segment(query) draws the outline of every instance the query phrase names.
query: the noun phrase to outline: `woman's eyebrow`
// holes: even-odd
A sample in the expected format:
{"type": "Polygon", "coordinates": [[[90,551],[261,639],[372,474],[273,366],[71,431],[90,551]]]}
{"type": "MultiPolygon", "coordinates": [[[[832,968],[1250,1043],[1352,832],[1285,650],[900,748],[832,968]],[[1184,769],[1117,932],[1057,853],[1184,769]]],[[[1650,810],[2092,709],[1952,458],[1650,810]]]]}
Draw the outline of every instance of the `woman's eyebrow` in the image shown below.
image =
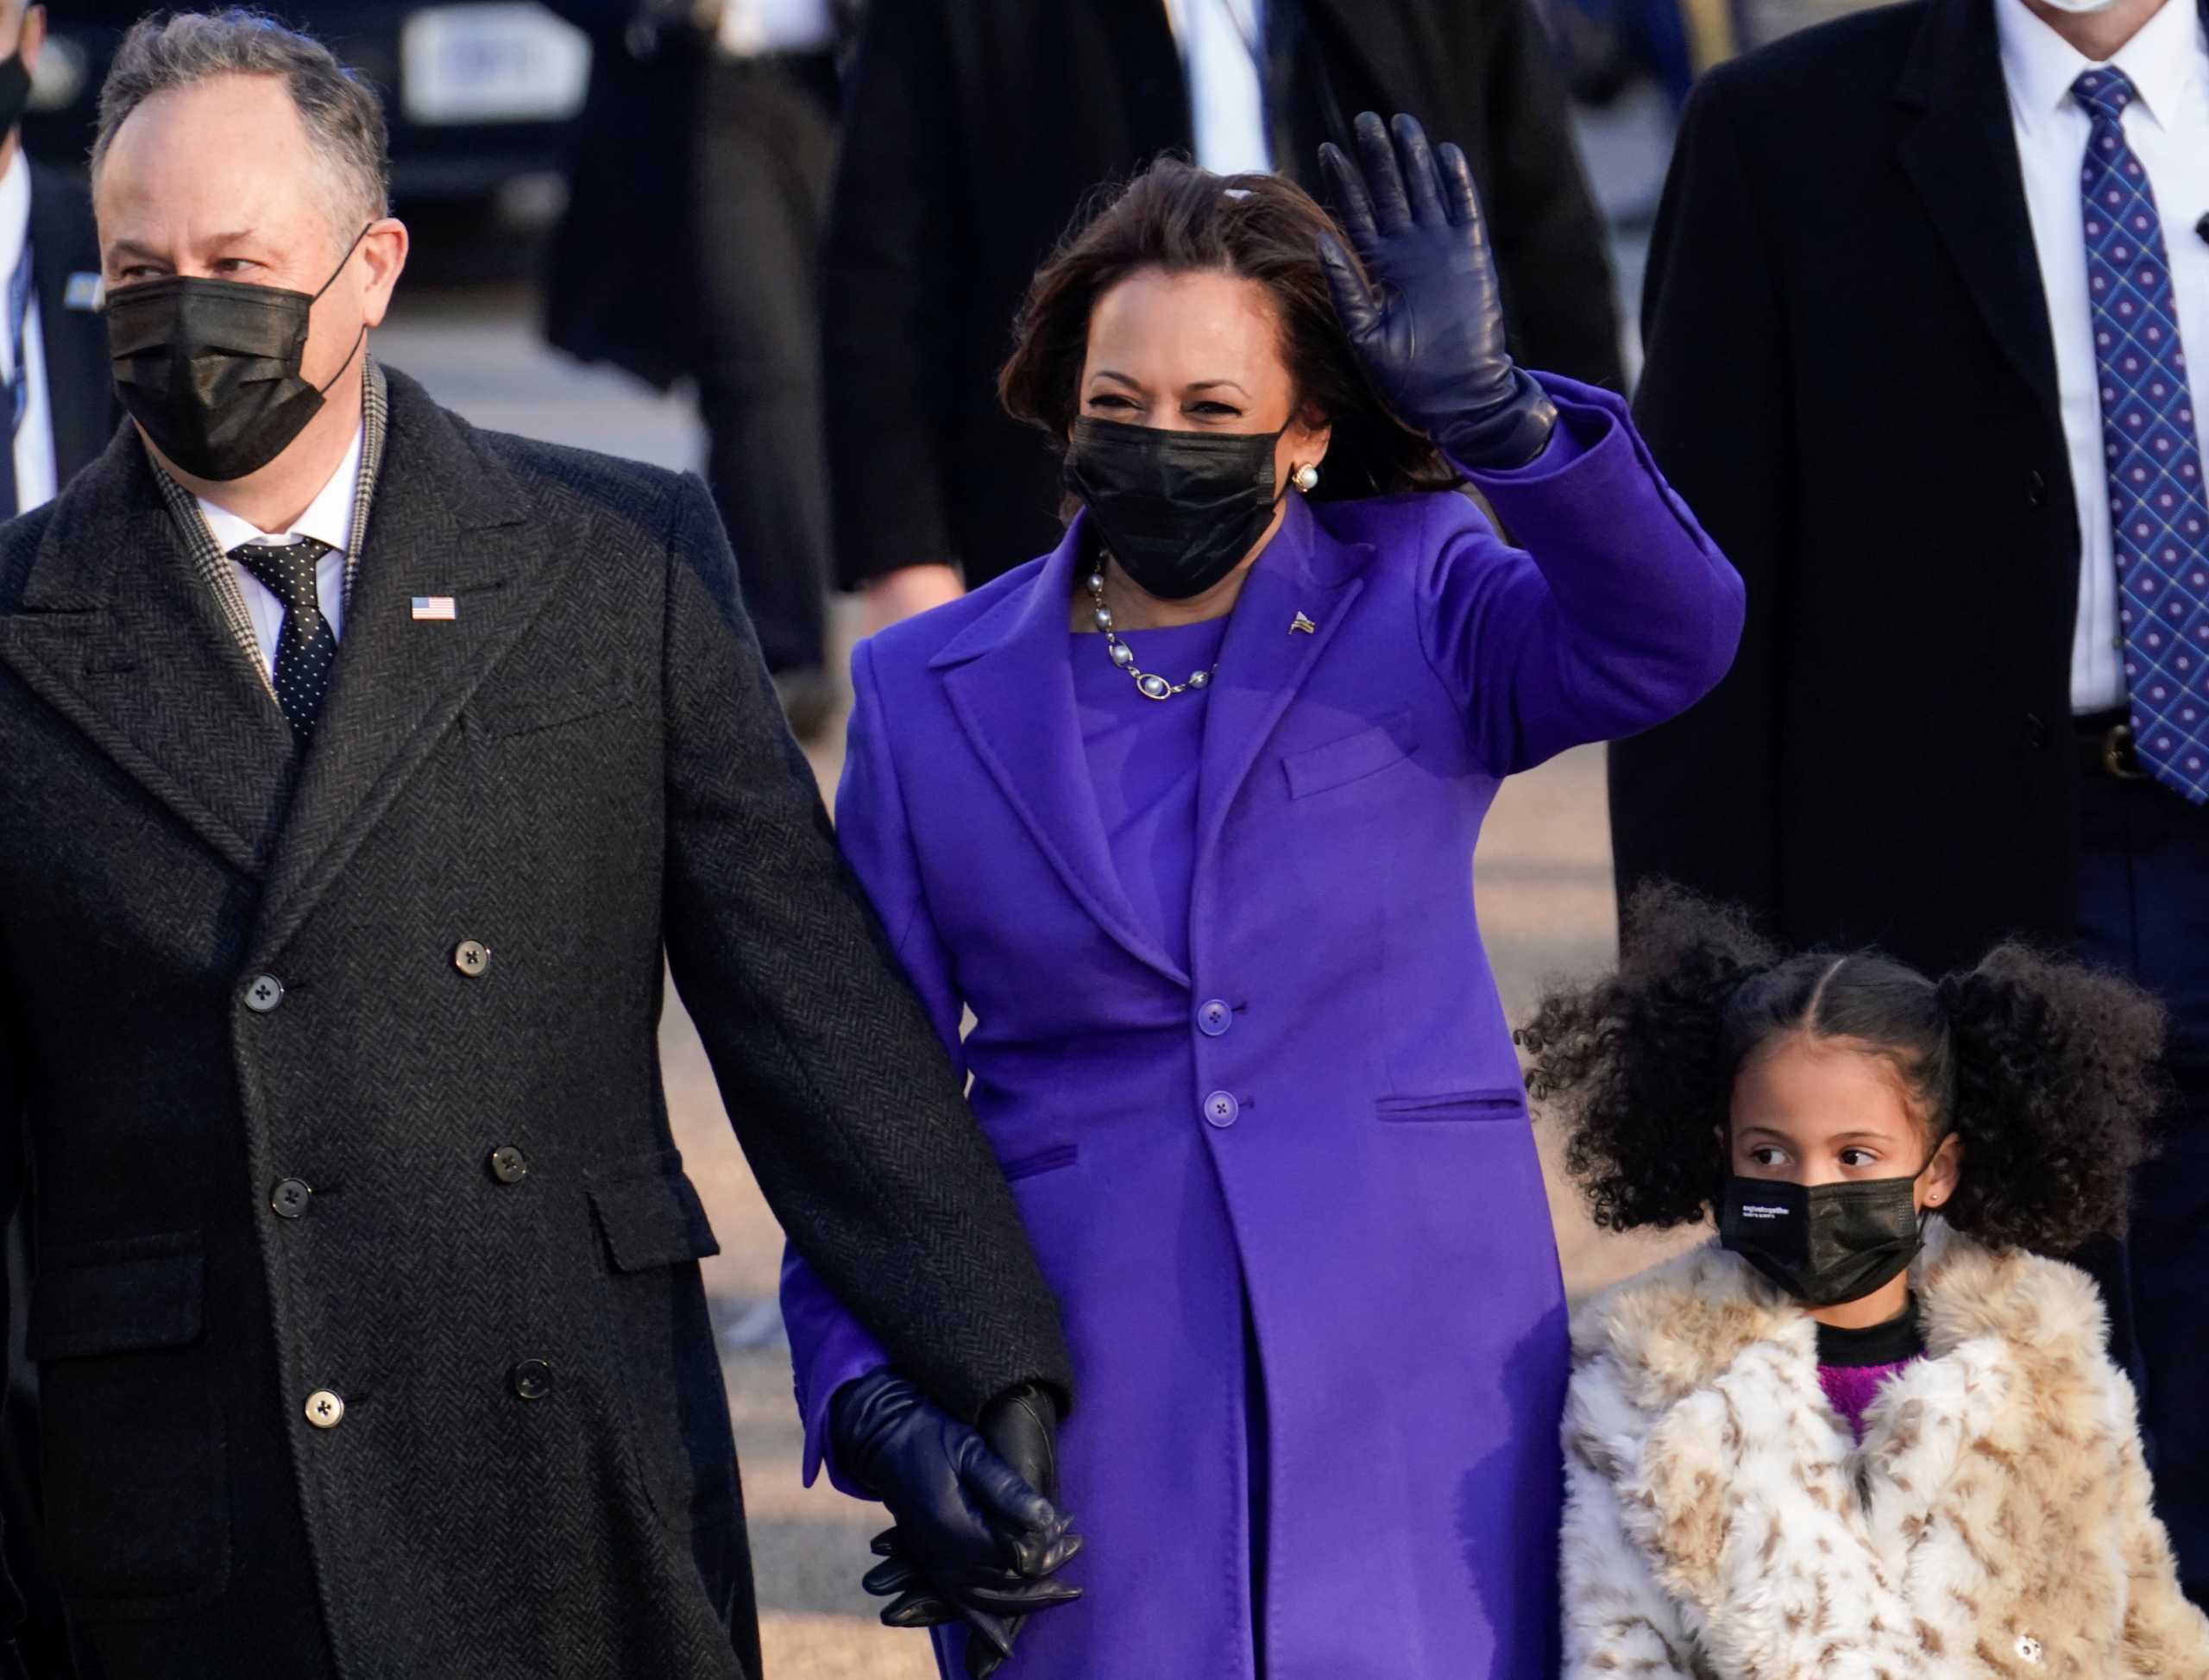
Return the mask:
{"type": "Polygon", "coordinates": [[[1248,397],[1249,392],[1237,381],[1230,379],[1221,378],[1191,382],[1183,388],[1191,393],[1225,387],[1230,387],[1248,397]]]}
{"type": "Polygon", "coordinates": [[[1091,376],[1092,381],[1098,380],[1111,380],[1137,389],[1141,388],[1139,382],[1130,376],[1113,369],[1098,369],[1091,376]]]}

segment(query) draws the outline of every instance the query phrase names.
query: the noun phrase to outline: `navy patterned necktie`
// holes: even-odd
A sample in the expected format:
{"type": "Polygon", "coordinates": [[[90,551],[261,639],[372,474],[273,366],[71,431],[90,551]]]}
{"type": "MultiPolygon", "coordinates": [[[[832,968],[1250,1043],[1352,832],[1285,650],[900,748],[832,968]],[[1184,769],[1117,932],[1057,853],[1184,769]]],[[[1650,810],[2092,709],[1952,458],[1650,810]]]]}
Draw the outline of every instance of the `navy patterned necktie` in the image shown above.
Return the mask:
{"type": "Polygon", "coordinates": [[[317,581],[318,564],[330,547],[310,538],[282,546],[247,543],[230,551],[232,557],[280,600],[284,607],[273,677],[275,696],[299,746],[304,748],[312,735],[333,668],[337,648],[336,636],[320,608],[317,581]]]}
{"type": "Polygon", "coordinates": [[[2122,117],[2137,93],[2122,71],[2106,68],[2084,72],[2073,85],[2073,96],[2092,119],[2082,179],[2091,321],[2094,333],[2127,679],[2137,758],[2154,777],[2198,805],[2209,802],[2209,498],[2205,498],[2202,456],[2163,233],[2151,183],[2125,138],[2122,117]]]}

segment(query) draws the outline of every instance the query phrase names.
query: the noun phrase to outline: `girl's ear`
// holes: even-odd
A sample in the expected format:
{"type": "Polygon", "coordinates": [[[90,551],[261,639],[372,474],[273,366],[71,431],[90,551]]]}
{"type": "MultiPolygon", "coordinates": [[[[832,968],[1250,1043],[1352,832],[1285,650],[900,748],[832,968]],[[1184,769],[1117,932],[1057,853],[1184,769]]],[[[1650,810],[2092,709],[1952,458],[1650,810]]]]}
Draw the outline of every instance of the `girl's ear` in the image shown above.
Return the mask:
{"type": "Polygon", "coordinates": [[[1916,1198],[1920,1211],[1942,1207],[1952,1200],[1960,1180],[1964,1153],[1963,1138],[1952,1133],[1942,1140],[1918,1184],[1916,1198]]]}

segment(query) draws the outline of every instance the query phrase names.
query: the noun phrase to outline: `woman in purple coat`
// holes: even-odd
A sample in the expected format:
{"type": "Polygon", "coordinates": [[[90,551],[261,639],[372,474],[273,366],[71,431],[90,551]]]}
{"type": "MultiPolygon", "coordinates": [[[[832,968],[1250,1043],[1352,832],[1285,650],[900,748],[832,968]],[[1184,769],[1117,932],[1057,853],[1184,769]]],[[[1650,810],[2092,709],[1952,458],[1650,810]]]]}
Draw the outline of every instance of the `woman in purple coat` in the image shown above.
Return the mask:
{"type": "MultiPolygon", "coordinates": [[[[1290,184],[1161,162],[1106,207],[1038,274],[1001,387],[1011,409],[1062,438],[1078,514],[1052,554],[860,646],[839,831],[997,1148],[1068,1326],[1082,1394],[1058,1444],[1060,1492],[1088,1546],[1064,1574],[1085,1595],[1029,1623],[1008,1673],[1034,1680],[1333,1680],[1372,1676],[1532,1680],[1554,1671],[1566,1306],[1514,1050],[1473,915],[1470,859],[1499,780],[1573,746],[1634,733],[1681,712],[1727,670],[1742,617],[1739,578],[1658,475],[1618,399],[1510,362],[1486,238],[1462,155],[1362,116],[1358,165],[1326,154],[1354,257],[1324,211],[1290,184]],[[1450,485],[1476,487],[1510,538],[1450,485]]],[[[907,1518],[928,1495],[870,1413],[886,1356],[795,1260],[784,1289],[809,1457],[905,1522],[892,1583],[936,1580],[928,1541],[907,1518]]],[[[964,1621],[937,1632],[947,1674],[964,1664],[964,1621]]]]}

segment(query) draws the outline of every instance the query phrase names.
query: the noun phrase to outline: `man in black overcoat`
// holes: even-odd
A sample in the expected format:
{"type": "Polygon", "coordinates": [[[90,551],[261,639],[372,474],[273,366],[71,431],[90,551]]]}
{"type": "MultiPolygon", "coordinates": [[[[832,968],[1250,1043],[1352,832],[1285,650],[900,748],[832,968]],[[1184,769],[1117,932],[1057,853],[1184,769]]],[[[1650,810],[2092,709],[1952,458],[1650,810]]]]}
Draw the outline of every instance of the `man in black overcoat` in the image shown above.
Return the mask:
{"type": "Polygon", "coordinates": [[[745,1524],[724,1392],[695,1262],[716,1243],[670,1140],[656,1048],[665,960],[683,995],[765,1192],[794,1239],[945,1409],[969,1419],[1023,1384],[1064,1394],[1067,1353],[1005,1186],[836,848],[739,605],[729,549],[696,479],[474,429],[363,353],[405,261],[406,230],[383,213],[383,123],[373,97],[313,42],[252,15],[185,16],[140,24],[116,60],[94,167],[116,381],[133,421],[58,500],[0,529],[0,1114],[35,1165],[29,1345],[42,1385],[47,1534],[90,1680],[737,1680],[759,1672],[745,1524]]]}
{"type": "MultiPolygon", "coordinates": [[[[2156,1452],[2159,1494],[2192,1591],[2209,1595],[2209,1438],[2197,1425],[2209,1358],[2209,811],[2181,788],[2186,764],[2144,763],[2134,727],[2155,686],[2134,645],[2129,591],[2209,555],[2182,518],[2149,553],[2110,500],[2136,470],[2134,404],[2154,402],[2136,434],[2175,451],[2195,417],[2181,381],[2143,370],[2136,397],[2098,364],[2134,321],[2209,339],[2209,68],[2198,0],[2126,0],[2078,13],[2041,0],[1916,0],[1814,29],[1711,72],[1690,104],[1656,230],[1644,307],[1647,362],[1636,414],[1659,462],[1748,582],[1748,626],[1732,675],[1684,718],[1612,749],[1610,795],[1621,888],[1662,876],[1747,906],[1791,945],[1879,946],[1933,973],[1973,962],[2012,934],[2128,971],[2170,1002],[2182,1113],[2163,1157],[2142,1177],[2129,1257],[2094,1256],[2156,1452]],[[2124,183],[2152,178],[2161,260],[2139,272],[2106,240],[2091,251],[2105,156],[2124,183]]],[[[2194,343],[2193,397],[2203,390],[2208,342],[2194,343]]]]}
{"type": "Polygon", "coordinates": [[[846,98],[844,142],[830,217],[823,308],[825,394],[839,584],[866,593],[872,626],[992,578],[1049,548],[1059,537],[1059,462],[1044,439],[1004,416],[993,386],[1030,279],[1090,193],[1174,149],[1213,169],[1273,166],[1314,187],[1319,142],[1350,145],[1349,123],[1360,110],[1409,111],[1465,150],[1490,219],[1518,361],[1621,389],[1619,334],[1603,231],[1574,147],[1562,85],[1523,0],[879,0],[867,9],[846,98]],[[1233,83],[1253,82],[1250,142],[1234,144],[1233,83]]]}

